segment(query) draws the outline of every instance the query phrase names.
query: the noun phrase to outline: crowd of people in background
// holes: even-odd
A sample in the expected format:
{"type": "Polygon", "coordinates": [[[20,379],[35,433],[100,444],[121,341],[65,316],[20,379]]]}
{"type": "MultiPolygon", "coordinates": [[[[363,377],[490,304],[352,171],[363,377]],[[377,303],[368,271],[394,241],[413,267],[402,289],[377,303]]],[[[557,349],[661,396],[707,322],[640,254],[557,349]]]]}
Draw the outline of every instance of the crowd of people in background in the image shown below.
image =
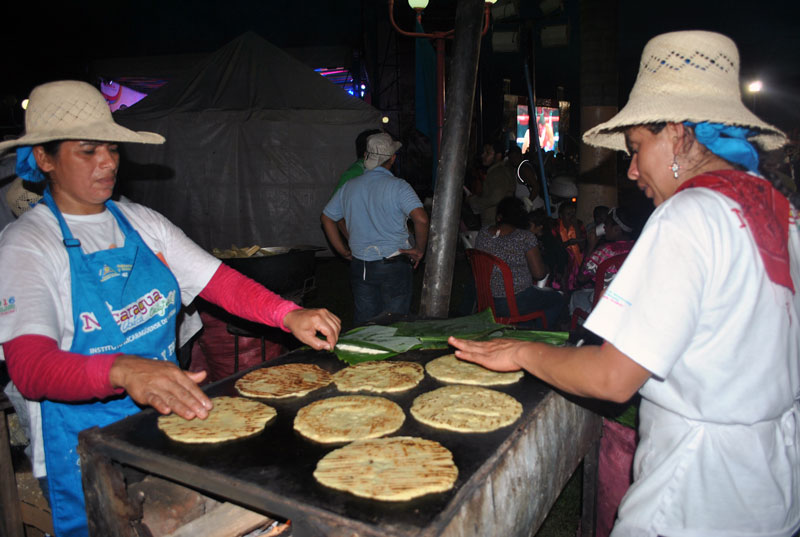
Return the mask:
{"type": "MultiPolygon", "coordinates": [[[[572,312],[577,308],[586,313],[590,311],[594,300],[595,276],[600,264],[614,255],[629,251],[635,240],[640,226],[638,213],[630,207],[609,207],[601,205],[594,207],[591,220],[586,225],[578,218],[577,189],[573,179],[565,175],[559,175],[549,181],[546,192],[531,158],[512,142],[507,149],[502,141],[485,144],[475,166],[467,173],[462,211],[462,232],[477,234],[472,246],[492,254],[506,262],[513,274],[515,296],[520,315],[540,310],[545,312],[550,329],[567,329],[572,312]]],[[[507,315],[506,299],[499,271],[495,271],[492,284],[496,315],[507,315]]],[[[606,276],[606,287],[617,270],[611,270],[606,276]]]]}

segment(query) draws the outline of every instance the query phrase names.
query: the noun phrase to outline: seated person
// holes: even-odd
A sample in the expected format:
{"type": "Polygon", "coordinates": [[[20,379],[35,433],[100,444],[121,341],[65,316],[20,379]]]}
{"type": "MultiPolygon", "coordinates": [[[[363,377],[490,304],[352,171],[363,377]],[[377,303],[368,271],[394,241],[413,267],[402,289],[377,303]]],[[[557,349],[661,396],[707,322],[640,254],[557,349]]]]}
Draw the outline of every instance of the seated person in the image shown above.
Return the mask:
{"type": "Polygon", "coordinates": [[[587,227],[587,251],[592,252],[601,242],[605,240],[605,221],[609,211],[609,207],[601,205],[597,205],[593,210],[593,218],[587,227]]]}
{"type": "Polygon", "coordinates": [[[562,289],[572,290],[580,287],[577,279],[577,275],[582,264],[587,243],[586,231],[584,225],[577,217],[577,204],[573,201],[569,201],[562,203],[559,207],[559,212],[557,232],[566,247],[569,258],[566,274],[563,282],[559,282],[563,285],[562,289]]]}
{"type": "MultiPolygon", "coordinates": [[[[483,227],[479,232],[475,242],[475,247],[496,256],[507,263],[512,273],[515,296],[520,315],[539,310],[544,310],[549,329],[554,329],[557,325],[564,302],[563,296],[558,292],[551,289],[537,287],[535,282],[544,278],[549,273],[539,249],[539,242],[535,235],[528,230],[528,217],[521,199],[511,196],[500,201],[497,208],[495,225],[483,227]]],[[[490,281],[497,316],[508,316],[508,309],[502,275],[499,270],[494,270],[490,281]]],[[[530,328],[537,327],[534,323],[519,325],[530,328]]]]}
{"type": "MultiPolygon", "coordinates": [[[[577,276],[578,283],[582,285],[592,284],[591,288],[575,290],[571,295],[569,309],[571,314],[578,308],[589,313],[593,307],[595,290],[594,285],[598,267],[606,260],[617,255],[628,253],[632,249],[636,235],[635,230],[635,219],[633,213],[625,207],[619,207],[609,210],[604,226],[606,239],[585,259],[577,276]]],[[[613,270],[606,273],[604,287],[607,287],[617,271],[613,270]]]]}
{"type": "Polygon", "coordinates": [[[568,257],[566,249],[561,240],[553,231],[556,221],[548,216],[543,208],[532,210],[528,215],[529,223],[529,230],[534,233],[539,241],[539,245],[543,260],[548,269],[548,281],[558,281],[563,277],[568,263],[568,257]]]}

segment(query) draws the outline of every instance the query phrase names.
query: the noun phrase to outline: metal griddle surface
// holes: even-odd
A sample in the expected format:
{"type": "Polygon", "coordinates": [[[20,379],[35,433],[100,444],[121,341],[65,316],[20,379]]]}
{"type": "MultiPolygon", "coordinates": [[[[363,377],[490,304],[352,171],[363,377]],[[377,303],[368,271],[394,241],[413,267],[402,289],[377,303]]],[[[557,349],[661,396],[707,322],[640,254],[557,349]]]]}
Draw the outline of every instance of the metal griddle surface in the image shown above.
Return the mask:
{"type": "MultiPolygon", "coordinates": [[[[277,409],[277,417],[258,436],[217,444],[202,445],[182,444],[171,440],[157,428],[157,413],[149,409],[101,429],[100,433],[110,446],[119,445],[139,453],[135,461],[118,460],[148,471],[147,460],[151,454],[191,465],[193,474],[190,484],[207,475],[211,481],[222,476],[227,483],[254,485],[290,500],[302,510],[304,506],[313,507],[374,526],[386,525],[408,529],[428,527],[450,504],[458,492],[487,460],[512,434],[551,389],[527,373],[517,384],[491,387],[512,396],[523,404],[523,417],[514,424],[492,432],[465,434],[438,430],[419,423],[409,414],[412,401],[417,395],[446,385],[427,375],[415,389],[395,394],[379,394],[401,405],[407,415],[404,424],[393,436],[416,436],[438,441],[452,452],[459,474],[455,487],[446,493],[432,494],[406,502],[384,502],[363,499],[319,485],[312,474],[319,458],[344,444],[322,445],[304,438],[293,430],[293,418],[300,408],[314,401],[343,394],[332,384],[295,400],[262,400],[277,409]]],[[[272,360],[263,367],[295,362],[313,363],[333,373],[346,366],[332,354],[301,349],[272,360]]],[[[226,395],[239,396],[233,385],[247,370],[208,386],[205,390],[210,397],[226,395]]],[[[452,350],[412,351],[392,359],[425,363],[452,350]]],[[[262,508],[277,516],[287,516],[268,504],[262,508]]]]}

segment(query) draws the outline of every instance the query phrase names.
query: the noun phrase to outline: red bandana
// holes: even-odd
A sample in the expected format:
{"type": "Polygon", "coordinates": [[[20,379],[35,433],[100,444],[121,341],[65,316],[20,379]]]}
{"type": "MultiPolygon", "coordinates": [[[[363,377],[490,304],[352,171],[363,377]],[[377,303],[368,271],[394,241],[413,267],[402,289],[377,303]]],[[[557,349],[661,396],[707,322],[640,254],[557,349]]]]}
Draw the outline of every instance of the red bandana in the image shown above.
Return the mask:
{"type": "Polygon", "coordinates": [[[732,170],[722,170],[697,176],[684,183],[677,189],[676,193],[688,188],[703,187],[717,191],[741,205],[741,215],[749,227],[758,248],[768,276],[773,282],[786,287],[794,293],[794,287],[790,273],[788,242],[789,204],[788,199],[774,188],[768,181],[744,172],[732,170]]]}

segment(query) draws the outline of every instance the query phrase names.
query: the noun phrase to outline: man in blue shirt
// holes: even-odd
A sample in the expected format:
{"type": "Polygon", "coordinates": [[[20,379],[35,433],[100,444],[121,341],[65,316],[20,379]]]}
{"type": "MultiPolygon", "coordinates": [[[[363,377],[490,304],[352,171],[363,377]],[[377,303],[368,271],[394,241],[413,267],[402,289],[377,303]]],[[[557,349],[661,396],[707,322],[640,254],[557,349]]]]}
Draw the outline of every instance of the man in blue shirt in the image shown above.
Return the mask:
{"type": "Polygon", "coordinates": [[[368,137],[365,163],[366,173],[349,181],[335,193],[324,209],[321,218],[323,228],[333,248],[350,262],[350,277],[355,303],[354,324],[359,325],[383,313],[407,314],[410,309],[413,280],[413,268],[417,267],[424,254],[427,241],[429,218],[418,196],[407,182],[394,176],[390,171],[396,159],[396,152],[403,145],[384,132],[368,137]],[[336,223],[342,220],[346,224],[347,244],[336,223]],[[407,224],[408,218],[414,223],[414,237],[409,236],[407,224]]]}

